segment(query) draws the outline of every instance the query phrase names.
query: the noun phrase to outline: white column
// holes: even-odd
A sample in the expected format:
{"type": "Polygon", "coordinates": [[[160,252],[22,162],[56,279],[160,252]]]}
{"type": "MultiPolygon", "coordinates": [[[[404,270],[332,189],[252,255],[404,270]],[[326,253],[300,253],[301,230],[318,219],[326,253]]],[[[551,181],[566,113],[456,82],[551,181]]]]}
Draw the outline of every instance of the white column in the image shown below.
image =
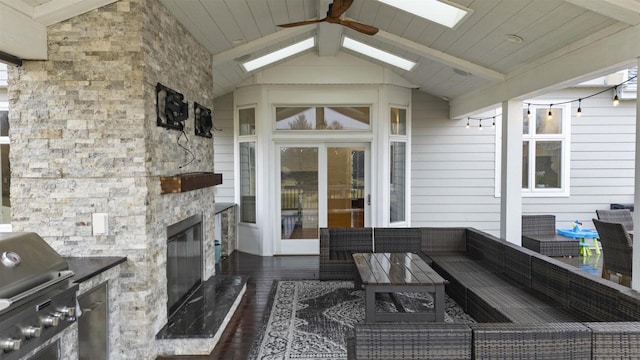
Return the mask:
{"type": "Polygon", "coordinates": [[[500,226],[500,237],[512,243],[521,245],[522,184],[522,102],[510,100],[502,103],[502,134],[501,157],[501,203],[500,226]]]}
{"type": "MultiPolygon", "coordinates": [[[[634,198],[634,212],[633,217],[634,227],[634,231],[640,231],[640,136],[638,136],[640,125],[640,103],[639,99],[636,99],[636,131],[635,162],[634,198]]],[[[632,273],[632,279],[631,288],[635,290],[640,290],[640,246],[633,246],[632,273]]],[[[637,62],[640,67],[640,56],[637,62]]]]}

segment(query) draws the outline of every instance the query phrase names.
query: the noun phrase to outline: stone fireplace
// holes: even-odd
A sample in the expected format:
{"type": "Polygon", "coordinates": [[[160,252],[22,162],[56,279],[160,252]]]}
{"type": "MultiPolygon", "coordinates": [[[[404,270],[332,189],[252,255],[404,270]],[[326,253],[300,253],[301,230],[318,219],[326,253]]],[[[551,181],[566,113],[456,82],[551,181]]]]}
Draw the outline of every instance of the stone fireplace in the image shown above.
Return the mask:
{"type": "Polygon", "coordinates": [[[156,333],[167,323],[167,228],[195,214],[202,214],[202,280],[214,275],[214,188],[210,187],[177,194],[161,194],[160,177],[193,172],[213,172],[213,139],[194,136],[193,102],[212,108],[213,77],[211,71],[211,54],[193,38],[157,0],[121,0],[47,28],[48,54],[46,61],[25,61],[22,67],[9,67],[8,91],[11,128],[11,205],[13,231],[36,231],[62,256],[126,256],[128,260],[122,267],[118,288],[113,288],[120,303],[120,346],[110,358],[119,359],[154,360],[157,355],[156,333]],[[189,105],[190,116],[185,122],[185,133],[156,126],[155,88],[158,81],[182,93],[189,105]],[[92,235],[92,213],[108,213],[108,235],[92,235]]]}

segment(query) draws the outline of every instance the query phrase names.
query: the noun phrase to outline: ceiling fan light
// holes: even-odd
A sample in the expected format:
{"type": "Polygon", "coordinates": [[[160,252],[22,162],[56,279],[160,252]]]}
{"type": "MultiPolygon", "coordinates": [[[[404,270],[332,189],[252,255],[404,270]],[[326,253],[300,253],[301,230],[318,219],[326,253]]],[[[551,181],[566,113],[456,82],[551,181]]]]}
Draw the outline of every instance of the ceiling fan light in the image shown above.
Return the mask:
{"type": "Polygon", "coordinates": [[[464,18],[471,14],[472,10],[450,2],[442,0],[377,0],[381,2],[423,18],[454,29],[464,18]]]}
{"type": "Polygon", "coordinates": [[[345,36],[343,40],[342,46],[346,48],[354,51],[377,60],[379,60],[407,71],[411,71],[417,64],[417,63],[400,57],[374,47],[365,44],[345,36]]]}
{"type": "Polygon", "coordinates": [[[315,36],[307,39],[284,48],[270,53],[252,60],[242,63],[243,68],[248,72],[252,71],[289,57],[309,49],[315,47],[315,36]]]}

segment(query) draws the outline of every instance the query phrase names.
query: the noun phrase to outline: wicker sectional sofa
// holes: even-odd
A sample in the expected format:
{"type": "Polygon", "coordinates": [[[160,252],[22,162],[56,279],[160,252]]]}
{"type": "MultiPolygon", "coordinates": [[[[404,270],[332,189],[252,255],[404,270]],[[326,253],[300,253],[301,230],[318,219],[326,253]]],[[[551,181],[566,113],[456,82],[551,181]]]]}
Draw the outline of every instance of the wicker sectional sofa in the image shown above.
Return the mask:
{"type": "MultiPolygon", "coordinates": [[[[372,251],[389,252],[415,252],[422,257],[449,282],[446,291],[468,314],[478,320],[478,324],[407,323],[357,324],[348,342],[348,359],[640,359],[640,294],[628,288],[587,273],[549,257],[507,242],[473,228],[425,228],[377,229],[340,229],[341,239],[349,239],[349,230],[361,235],[355,237],[364,240],[369,234],[373,240],[372,251]]],[[[340,278],[353,278],[354,266],[348,264],[348,249],[344,246],[340,247],[334,258],[321,256],[324,242],[326,254],[330,254],[337,241],[332,235],[336,229],[322,229],[320,240],[321,254],[320,277],[328,280],[334,273],[324,268],[341,258],[344,273],[350,268],[350,273],[340,278]]],[[[361,248],[352,252],[363,252],[361,248]]]]}

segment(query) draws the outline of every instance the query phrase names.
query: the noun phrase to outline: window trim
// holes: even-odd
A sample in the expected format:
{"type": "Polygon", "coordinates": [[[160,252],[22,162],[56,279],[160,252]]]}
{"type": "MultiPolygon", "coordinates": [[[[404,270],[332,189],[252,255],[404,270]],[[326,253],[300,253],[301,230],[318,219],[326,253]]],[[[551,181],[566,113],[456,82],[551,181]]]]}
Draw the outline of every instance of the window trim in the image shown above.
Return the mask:
{"type": "MultiPolygon", "coordinates": [[[[531,102],[541,105],[530,105],[531,113],[535,114],[536,109],[549,109],[549,104],[553,104],[553,108],[560,108],[562,113],[563,120],[562,127],[562,134],[545,134],[535,135],[531,132],[535,122],[535,115],[531,116],[533,121],[529,121],[529,134],[522,134],[522,141],[530,141],[529,152],[534,154],[536,141],[561,141],[561,177],[562,187],[559,189],[532,188],[533,184],[529,181],[529,188],[522,188],[522,198],[535,198],[566,197],[570,197],[571,143],[571,126],[572,120],[571,103],[562,104],[567,100],[550,100],[544,99],[544,104],[539,100],[531,102]]],[[[502,116],[496,116],[495,149],[495,197],[499,198],[501,195],[501,170],[502,116]]],[[[527,100],[523,102],[523,114],[528,108],[527,104],[531,101],[527,100]]],[[[531,180],[531,174],[536,169],[529,167],[529,177],[531,180]]],[[[497,108],[496,112],[501,111],[497,108]]]]}

